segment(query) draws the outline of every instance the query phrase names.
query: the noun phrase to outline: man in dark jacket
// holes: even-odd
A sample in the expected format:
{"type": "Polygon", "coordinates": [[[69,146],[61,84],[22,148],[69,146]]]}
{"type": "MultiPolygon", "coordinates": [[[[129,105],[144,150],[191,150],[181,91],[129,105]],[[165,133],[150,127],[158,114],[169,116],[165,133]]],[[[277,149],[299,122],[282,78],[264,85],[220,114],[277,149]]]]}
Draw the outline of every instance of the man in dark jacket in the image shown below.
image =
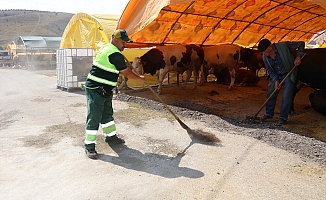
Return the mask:
{"type": "MultiPolygon", "coordinates": [[[[267,95],[267,99],[275,90],[277,90],[275,93],[266,104],[266,113],[261,120],[262,121],[273,118],[277,97],[281,88],[280,83],[294,66],[298,66],[301,62],[301,58],[304,54],[303,49],[304,51],[305,42],[284,42],[272,44],[268,39],[264,39],[259,42],[258,50],[263,53],[263,60],[267,70],[270,76],[267,95]],[[293,58],[291,52],[297,50],[296,58],[293,58]]],[[[275,125],[280,126],[284,124],[288,119],[288,117],[292,100],[293,90],[296,82],[297,70],[296,68],[292,73],[284,82],[282,102],[280,113],[279,120],[275,125]]]]}

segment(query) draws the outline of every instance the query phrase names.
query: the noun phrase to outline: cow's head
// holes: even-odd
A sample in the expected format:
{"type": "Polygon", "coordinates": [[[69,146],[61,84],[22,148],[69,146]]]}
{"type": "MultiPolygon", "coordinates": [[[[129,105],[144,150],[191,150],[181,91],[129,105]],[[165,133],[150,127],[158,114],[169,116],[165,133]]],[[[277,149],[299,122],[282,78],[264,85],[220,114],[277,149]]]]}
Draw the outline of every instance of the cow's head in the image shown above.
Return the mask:
{"type": "Polygon", "coordinates": [[[156,49],[151,49],[142,56],[139,58],[135,58],[134,63],[135,71],[139,72],[139,74],[149,74],[154,75],[158,72],[156,71],[159,70],[165,66],[165,63],[163,59],[163,54],[160,50],[156,49]]]}
{"type": "Polygon", "coordinates": [[[144,70],[142,65],[141,60],[139,57],[135,57],[133,62],[132,64],[132,68],[133,72],[134,72],[140,75],[144,74],[144,70]]]}

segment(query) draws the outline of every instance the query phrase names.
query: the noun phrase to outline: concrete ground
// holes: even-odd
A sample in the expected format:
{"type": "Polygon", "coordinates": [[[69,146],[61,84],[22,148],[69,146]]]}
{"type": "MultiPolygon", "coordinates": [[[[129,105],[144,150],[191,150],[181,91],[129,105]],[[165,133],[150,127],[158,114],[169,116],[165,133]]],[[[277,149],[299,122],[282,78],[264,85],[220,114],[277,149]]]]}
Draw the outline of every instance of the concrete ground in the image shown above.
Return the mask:
{"type": "MultiPolygon", "coordinates": [[[[118,133],[127,143],[123,146],[109,146],[103,142],[103,136],[98,136],[97,152],[101,154],[98,160],[87,159],[83,147],[86,111],[86,100],[83,92],[67,92],[56,88],[56,76],[46,75],[31,71],[1,68],[0,103],[0,145],[1,149],[0,156],[0,199],[110,199],[221,199],[225,200],[244,199],[256,200],[269,199],[277,200],[326,199],[326,163],[309,160],[302,160],[300,155],[286,151],[256,139],[236,133],[236,128],[229,129],[224,127],[235,127],[217,116],[215,121],[222,128],[211,128],[206,122],[187,118],[181,118],[189,127],[206,131],[215,134],[221,141],[217,146],[204,143],[192,142],[186,131],[168,114],[145,108],[137,104],[113,100],[118,133]]],[[[283,130],[281,134],[292,134],[283,130]]],[[[302,140],[310,139],[302,136],[302,140]]]]}

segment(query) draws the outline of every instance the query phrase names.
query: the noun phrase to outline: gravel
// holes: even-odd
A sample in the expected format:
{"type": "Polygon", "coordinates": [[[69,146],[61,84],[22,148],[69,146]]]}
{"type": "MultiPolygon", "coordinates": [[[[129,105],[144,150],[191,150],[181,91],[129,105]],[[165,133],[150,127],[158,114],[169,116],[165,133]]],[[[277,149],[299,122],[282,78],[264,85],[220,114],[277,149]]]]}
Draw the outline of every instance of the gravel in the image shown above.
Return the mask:
{"type": "MultiPolygon", "coordinates": [[[[326,163],[326,143],[313,138],[311,138],[294,133],[287,129],[282,127],[277,127],[269,124],[257,123],[252,123],[244,121],[231,119],[232,118],[222,118],[212,114],[205,114],[209,112],[208,108],[202,105],[192,103],[188,101],[180,102],[168,106],[176,115],[201,121],[206,123],[210,127],[233,134],[248,136],[257,139],[275,147],[300,155],[301,159],[304,161],[313,161],[321,163],[326,163]]],[[[143,106],[157,111],[168,112],[163,104],[146,98],[132,96],[124,93],[120,93],[113,98],[120,101],[137,103],[143,106]]]]}

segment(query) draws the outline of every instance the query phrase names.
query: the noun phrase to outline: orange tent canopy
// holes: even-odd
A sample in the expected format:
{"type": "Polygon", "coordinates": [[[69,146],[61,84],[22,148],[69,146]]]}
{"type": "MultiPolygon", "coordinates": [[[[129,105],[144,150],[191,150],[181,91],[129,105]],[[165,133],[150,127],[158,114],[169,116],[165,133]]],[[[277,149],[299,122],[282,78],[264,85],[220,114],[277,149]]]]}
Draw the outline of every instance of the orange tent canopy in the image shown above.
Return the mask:
{"type": "Polygon", "coordinates": [[[225,43],[230,44],[236,44],[247,47],[253,47],[263,38],[269,38],[272,42],[287,41],[303,41],[307,43],[315,33],[326,29],[326,0],[195,0],[130,0],[121,16],[116,29],[126,29],[133,42],[127,47],[139,47],[163,45],[176,44],[186,44],[213,45],[225,43]]]}

